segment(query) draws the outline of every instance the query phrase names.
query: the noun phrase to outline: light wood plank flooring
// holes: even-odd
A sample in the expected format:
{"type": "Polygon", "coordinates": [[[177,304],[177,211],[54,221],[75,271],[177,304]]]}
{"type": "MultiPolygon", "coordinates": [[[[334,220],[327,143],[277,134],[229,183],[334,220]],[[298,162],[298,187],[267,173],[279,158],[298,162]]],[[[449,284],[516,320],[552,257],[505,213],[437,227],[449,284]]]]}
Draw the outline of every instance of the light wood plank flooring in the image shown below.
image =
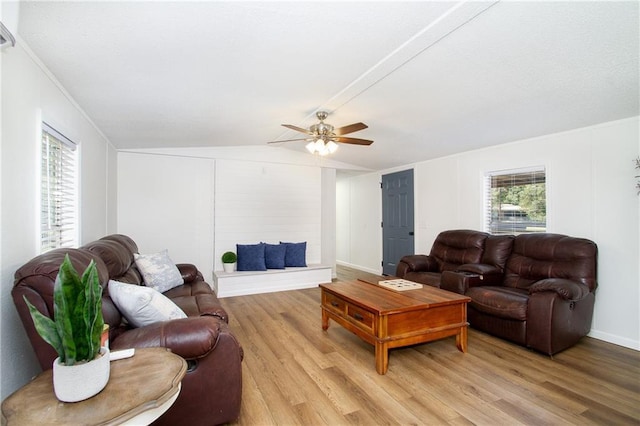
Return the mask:
{"type": "MultiPolygon", "coordinates": [[[[469,350],[466,355],[458,351],[453,337],[434,342],[390,351],[389,372],[382,377],[375,372],[373,347],[331,321],[328,332],[321,331],[319,288],[220,299],[231,316],[230,326],[244,348],[242,410],[237,425],[344,425],[348,424],[483,425],[640,425],[640,352],[586,337],[577,345],[551,358],[472,329],[469,333],[469,350]]],[[[343,280],[366,274],[339,266],[338,277],[343,280]]]]}

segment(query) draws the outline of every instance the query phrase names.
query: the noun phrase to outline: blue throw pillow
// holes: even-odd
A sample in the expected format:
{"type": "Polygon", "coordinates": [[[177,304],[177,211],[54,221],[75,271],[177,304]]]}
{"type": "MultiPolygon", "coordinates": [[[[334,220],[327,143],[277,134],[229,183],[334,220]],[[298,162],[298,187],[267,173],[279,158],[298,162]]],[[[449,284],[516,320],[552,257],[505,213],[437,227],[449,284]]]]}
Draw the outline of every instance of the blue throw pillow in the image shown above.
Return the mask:
{"type": "Polygon", "coordinates": [[[266,271],[265,254],[265,244],[261,243],[260,244],[248,245],[244,245],[236,244],[237,260],[237,271],[266,271]]]}
{"type": "Polygon", "coordinates": [[[285,260],[286,246],[282,244],[265,244],[265,261],[267,269],[285,269],[285,260]]]}
{"type": "Polygon", "coordinates": [[[295,243],[280,242],[281,244],[286,246],[285,261],[285,267],[306,267],[306,240],[305,242],[295,243]]]}

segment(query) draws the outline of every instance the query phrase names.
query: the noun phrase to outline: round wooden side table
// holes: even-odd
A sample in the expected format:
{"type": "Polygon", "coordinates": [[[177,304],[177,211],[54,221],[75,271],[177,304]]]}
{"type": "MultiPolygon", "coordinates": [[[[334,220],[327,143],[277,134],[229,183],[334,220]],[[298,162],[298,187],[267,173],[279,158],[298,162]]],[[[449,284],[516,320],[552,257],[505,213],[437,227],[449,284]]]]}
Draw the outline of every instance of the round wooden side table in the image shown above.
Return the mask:
{"type": "Polygon", "coordinates": [[[184,359],[165,348],[141,348],[135,350],[135,356],[111,362],[110,378],[107,385],[98,395],[83,401],[72,403],[65,403],[58,401],[53,392],[52,370],[44,371],[23,387],[4,400],[2,404],[2,424],[9,426],[32,425],[96,425],[149,424],[169,409],[180,393],[181,381],[186,373],[187,365],[184,359]]]}

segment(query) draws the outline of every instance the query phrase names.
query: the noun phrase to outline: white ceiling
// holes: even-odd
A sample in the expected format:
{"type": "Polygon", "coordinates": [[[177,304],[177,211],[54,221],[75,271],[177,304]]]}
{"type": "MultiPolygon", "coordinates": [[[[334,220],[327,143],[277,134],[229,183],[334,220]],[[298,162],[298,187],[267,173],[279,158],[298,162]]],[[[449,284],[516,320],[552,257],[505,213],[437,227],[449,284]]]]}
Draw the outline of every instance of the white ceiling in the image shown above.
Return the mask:
{"type": "MultiPolygon", "coordinates": [[[[194,2],[50,2],[22,1],[18,33],[116,147],[120,149],[265,145],[268,140],[295,138],[301,135],[280,126],[283,122],[305,127],[315,122],[314,112],[320,108],[333,112],[327,121],[337,127],[362,120],[370,128],[351,135],[376,141],[369,147],[341,145],[331,159],[372,169],[384,169],[483,147],[639,115],[639,26],[639,2],[474,2],[269,2],[208,1],[194,2]]],[[[304,141],[279,145],[293,150],[303,150],[304,141]]]]}

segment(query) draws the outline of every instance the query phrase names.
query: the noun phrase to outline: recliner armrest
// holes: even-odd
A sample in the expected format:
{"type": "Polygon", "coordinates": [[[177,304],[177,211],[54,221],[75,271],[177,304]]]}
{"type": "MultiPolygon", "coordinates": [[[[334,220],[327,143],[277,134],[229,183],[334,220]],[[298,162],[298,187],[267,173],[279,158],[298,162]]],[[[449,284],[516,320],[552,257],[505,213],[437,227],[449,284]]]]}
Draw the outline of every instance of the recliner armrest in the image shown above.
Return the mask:
{"type": "Polygon", "coordinates": [[[403,256],[400,261],[408,265],[410,272],[439,272],[439,266],[435,258],[427,255],[409,255],[407,256],[403,256]]]}
{"type": "Polygon", "coordinates": [[[110,345],[112,350],[141,347],[166,347],[176,354],[186,359],[195,359],[205,357],[215,348],[219,334],[228,329],[227,324],[212,316],[202,316],[200,317],[192,317],[161,322],[138,328],[127,330],[116,338],[110,345]]]}
{"type": "Polygon", "coordinates": [[[486,264],[464,264],[457,268],[456,271],[461,272],[476,274],[480,276],[481,285],[500,285],[502,281],[503,276],[503,272],[500,268],[494,265],[486,264]]]}
{"type": "Polygon", "coordinates": [[[184,263],[179,264],[175,264],[181,274],[183,279],[185,283],[193,282],[198,278],[203,279],[201,274],[195,265],[184,263]]]}
{"type": "Polygon", "coordinates": [[[480,275],[468,272],[448,271],[443,271],[441,277],[440,288],[449,291],[464,295],[469,288],[484,284],[480,275]]]}
{"type": "Polygon", "coordinates": [[[529,294],[532,294],[541,292],[552,291],[556,293],[566,300],[573,301],[577,301],[582,299],[589,294],[589,289],[586,285],[570,280],[558,278],[549,278],[538,281],[529,287],[529,294]]]}

